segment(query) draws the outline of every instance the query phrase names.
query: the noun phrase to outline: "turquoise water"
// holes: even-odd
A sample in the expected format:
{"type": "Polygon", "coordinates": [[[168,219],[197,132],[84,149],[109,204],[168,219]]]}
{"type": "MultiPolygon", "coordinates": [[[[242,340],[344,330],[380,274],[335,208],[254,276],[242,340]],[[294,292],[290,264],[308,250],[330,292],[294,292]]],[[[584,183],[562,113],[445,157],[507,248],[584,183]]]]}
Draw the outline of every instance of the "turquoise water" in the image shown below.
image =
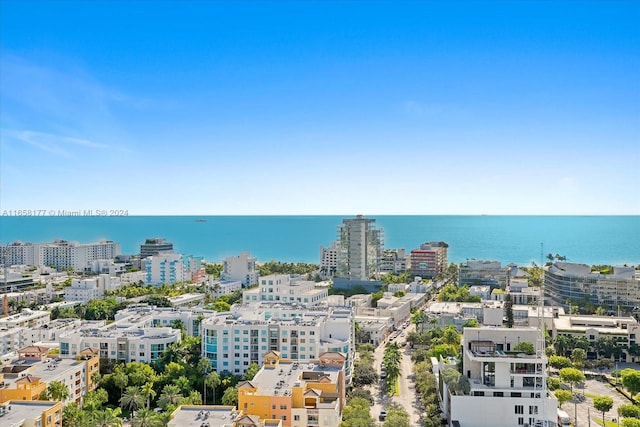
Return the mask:
{"type": "MultiPolygon", "coordinates": [[[[346,216],[132,216],[127,217],[0,217],[0,243],[4,244],[17,240],[28,242],[45,242],[55,239],[76,240],[84,243],[105,239],[121,242],[123,253],[138,253],[140,244],[148,237],[163,237],[172,242],[176,251],[203,257],[212,262],[247,250],[260,261],[277,260],[284,261],[319,262],[319,245],[327,246],[336,239],[338,227],[346,216]]],[[[550,252],[567,256],[569,261],[593,264],[640,264],[640,216],[376,216],[376,225],[384,231],[385,248],[414,249],[424,241],[441,240],[449,244],[449,261],[458,262],[471,258],[495,260],[523,265],[540,261],[542,242],[544,255],[550,252]]]]}

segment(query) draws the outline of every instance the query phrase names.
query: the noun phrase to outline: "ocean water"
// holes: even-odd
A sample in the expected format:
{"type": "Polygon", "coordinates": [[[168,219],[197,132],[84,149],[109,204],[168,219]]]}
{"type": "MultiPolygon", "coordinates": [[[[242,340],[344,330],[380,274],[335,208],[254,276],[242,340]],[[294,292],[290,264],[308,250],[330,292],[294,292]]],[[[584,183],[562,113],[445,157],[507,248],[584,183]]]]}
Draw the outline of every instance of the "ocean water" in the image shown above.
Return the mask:
{"type": "MultiPolygon", "coordinates": [[[[291,262],[319,263],[319,249],[321,245],[328,246],[336,237],[343,218],[352,217],[348,216],[137,216],[113,217],[0,217],[0,244],[4,245],[12,241],[43,242],[60,239],[90,243],[104,238],[121,243],[123,253],[138,253],[140,244],[148,237],[163,237],[174,244],[174,250],[181,253],[202,256],[209,261],[219,261],[225,257],[248,251],[260,261],[276,260],[291,262]]],[[[640,265],[640,216],[376,216],[376,226],[384,231],[384,248],[405,248],[408,252],[426,241],[441,240],[449,243],[449,261],[460,262],[471,258],[529,265],[533,261],[538,262],[549,253],[565,255],[569,261],[591,264],[640,265]]]]}

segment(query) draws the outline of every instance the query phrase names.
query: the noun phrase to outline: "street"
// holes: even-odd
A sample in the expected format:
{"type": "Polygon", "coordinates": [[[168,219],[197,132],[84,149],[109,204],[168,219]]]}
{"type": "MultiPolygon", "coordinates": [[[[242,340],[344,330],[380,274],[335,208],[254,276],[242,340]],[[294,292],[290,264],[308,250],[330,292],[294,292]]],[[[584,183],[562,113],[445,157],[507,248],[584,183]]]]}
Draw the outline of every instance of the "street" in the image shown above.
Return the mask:
{"type": "MultiPolygon", "coordinates": [[[[386,395],[384,381],[380,380],[378,384],[369,388],[374,398],[374,403],[371,409],[371,415],[377,421],[381,410],[388,408],[391,403],[395,403],[404,408],[409,415],[410,425],[415,426],[419,426],[421,409],[415,391],[412,368],[413,366],[409,352],[403,347],[401,347],[402,358],[400,370],[399,385],[399,395],[391,397],[386,395]]],[[[384,349],[388,340],[379,345],[375,350],[374,355],[374,367],[379,374],[380,368],[384,354],[384,349]]],[[[400,343],[404,342],[407,334],[411,331],[415,330],[415,325],[411,324],[395,338],[391,340],[400,343]]]]}

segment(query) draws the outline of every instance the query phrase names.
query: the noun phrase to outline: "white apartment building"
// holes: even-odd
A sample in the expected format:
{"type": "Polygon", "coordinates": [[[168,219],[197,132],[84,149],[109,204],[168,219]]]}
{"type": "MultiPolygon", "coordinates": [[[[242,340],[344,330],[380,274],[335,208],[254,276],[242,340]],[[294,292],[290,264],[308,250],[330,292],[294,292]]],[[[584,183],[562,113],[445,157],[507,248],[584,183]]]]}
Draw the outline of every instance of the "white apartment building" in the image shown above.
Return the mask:
{"type": "Polygon", "coordinates": [[[104,240],[96,243],[82,244],[78,242],[71,242],[63,240],[56,240],[49,243],[25,243],[17,241],[6,246],[8,261],[11,265],[19,265],[21,264],[39,266],[53,266],[59,270],[65,270],[71,268],[78,271],[84,271],[88,267],[90,262],[97,260],[112,259],[121,253],[121,245],[112,241],[104,240]]]}
{"type": "Polygon", "coordinates": [[[409,263],[409,258],[406,253],[405,249],[386,249],[383,250],[380,262],[380,273],[386,273],[401,274],[407,272],[407,266],[409,263]]]}
{"type": "Polygon", "coordinates": [[[209,279],[206,284],[206,289],[212,296],[216,297],[224,295],[229,295],[233,293],[242,289],[242,282],[238,280],[219,280],[213,279],[213,276],[209,276],[209,279]]]}
{"type": "Polygon", "coordinates": [[[184,327],[187,336],[200,336],[200,324],[202,320],[214,316],[217,312],[200,308],[179,308],[155,307],[144,304],[134,306],[130,306],[116,313],[114,323],[120,328],[142,328],[165,327],[172,327],[175,321],[180,321],[184,327]]]}
{"type": "Polygon", "coordinates": [[[461,264],[459,268],[458,284],[461,286],[466,284],[471,286],[476,285],[486,285],[505,289],[508,282],[509,267],[503,267],[499,261],[469,260],[461,264]]]}
{"type": "MultiPolygon", "coordinates": [[[[554,423],[557,418],[557,400],[546,391],[546,356],[528,355],[511,351],[520,342],[528,342],[536,345],[538,331],[534,328],[465,328],[463,332],[463,374],[470,382],[470,392],[466,394],[452,394],[445,384],[443,388],[442,402],[449,426],[480,427],[490,426],[495,427],[532,426],[538,421],[547,420],[554,423]]],[[[446,367],[444,363],[440,363],[435,370],[438,376],[446,367]]]]}
{"type": "Polygon", "coordinates": [[[316,282],[303,280],[298,277],[292,277],[289,275],[270,275],[260,277],[258,287],[247,290],[243,292],[243,304],[249,304],[253,302],[264,301],[278,302],[294,304],[303,304],[313,306],[325,302],[328,296],[328,287],[319,287],[316,282]]]}
{"type": "Polygon", "coordinates": [[[586,299],[597,305],[612,307],[612,315],[619,307],[624,310],[631,310],[640,306],[640,281],[632,267],[613,267],[611,274],[602,274],[598,272],[591,272],[591,267],[585,264],[557,262],[546,268],[544,276],[545,294],[560,304],[565,304],[569,301],[582,301],[586,299]]]}
{"type": "Polygon", "coordinates": [[[332,277],[337,273],[338,269],[338,262],[339,248],[336,242],[331,242],[329,247],[320,246],[320,274],[324,277],[332,277]]]}
{"type": "Polygon", "coordinates": [[[258,283],[259,272],[257,268],[257,262],[255,258],[250,257],[249,252],[243,252],[236,256],[227,257],[223,262],[223,269],[221,273],[221,279],[226,280],[240,281],[245,287],[251,286],[258,283]]]}
{"type": "Polygon", "coordinates": [[[128,328],[119,328],[116,322],[101,328],[89,328],[83,329],[79,332],[64,334],[59,338],[60,344],[60,355],[63,359],[75,357],[82,351],[88,348],[98,348],[100,357],[127,363],[133,361],[149,363],[156,361],[159,357],[171,343],[179,342],[181,338],[180,330],[167,327],[147,328],[132,327],[128,328]]]}
{"type": "Polygon", "coordinates": [[[156,286],[163,284],[170,284],[178,282],[192,282],[194,276],[198,273],[201,268],[201,258],[172,253],[160,253],[159,255],[147,257],[144,261],[145,277],[146,283],[156,286]]]}
{"type": "Polygon", "coordinates": [[[75,301],[83,303],[86,303],[90,300],[103,298],[105,291],[112,291],[118,289],[121,283],[119,278],[110,276],[106,274],[103,274],[95,277],[80,279],[73,279],[71,286],[64,289],[64,297],[67,302],[75,301]]]}
{"type": "Polygon", "coordinates": [[[270,351],[279,351],[282,357],[302,362],[317,358],[323,352],[341,352],[347,359],[345,369],[349,382],[351,377],[354,352],[354,324],[352,310],[348,307],[294,307],[290,305],[260,303],[255,305],[238,307],[235,311],[217,314],[202,321],[202,354],[211,360],[213,367],[217,372],[244,373],[251,363],[262,365],[266,353],[270,351]]]}
{"type": "Polygon", "coordinates": [[[112,276],[118,276],[122,274],[126,271],[126,264],[121,262],[117,263],[112,259],[102,259],[98,260],[90,261],[84,271],[89,274],[106,274],[112,276]]]}
{"type": "Polygon", "coordinates": [[[17,327],[22,327],[37,328],[50,322],[50,314],[48,311],[36,310],[25,308],[19,313],[6,317],[0,318],[0,329],[9,329],[17,327]]]}

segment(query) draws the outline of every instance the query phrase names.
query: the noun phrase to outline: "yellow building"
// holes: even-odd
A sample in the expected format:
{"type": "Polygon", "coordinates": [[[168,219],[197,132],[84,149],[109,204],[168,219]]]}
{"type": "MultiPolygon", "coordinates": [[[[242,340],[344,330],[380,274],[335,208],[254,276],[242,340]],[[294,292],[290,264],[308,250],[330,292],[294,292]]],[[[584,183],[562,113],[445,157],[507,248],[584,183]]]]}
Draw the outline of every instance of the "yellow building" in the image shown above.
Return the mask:
{"type": "Polygon", "coordinates": [[[62,406],[61,402],[40,401],[18,401],[12,400],[0,406],[0,426],[23,427],[31,427],[35,426],[44,427],[62,427],[62,406]]]}
{"type": "Polygon", "coordinates": [[[308,426],[335,427],[339,425],[345,401],[345,385],[344,364],[346,359],[343,354],[332,352],[322,353],[317,360],[302,362],[281,358],[278,352],[272,351],[265,354],[263,367],[252,380],[238,383],[238,408],[248,415],[258,416],[262,419],[281,420],[284,427],[304,427],[308,426]]]}
{"type": "Polygon", "coordinates": [[[95,389],[96,385],[93,380],[95,372],[99,372],[99,359],[97,350],[88,348],[84,350],[73,359],[58,359],[48,355],[48,349],[44,347],[30,346],[19,351],[19,358],[0,367],[0,404],[13,400],[31,401],[38,400],[51,381],[57,381],[66,385],[69,391],[69,398],[62,403],[76,402],[82,405],[82,398],[86,393],[95,389]]]}
{"type": "Polygon", "coordinates": [[[0,391],[0,404],[13,400],[28,401],[38,400],[41,395],[45,390],[47,385],[40,378],[30,375],[26,375],[11,382],[7,381],[5,384],[5,375],[4,373],[0,375],[0,383],[3,387],[0,391]],[[14,387],[9,388],[4,387],[9,384],[13,383],[14,387]]]}
{"type": "Polygon", "coordinates": [[[233,406],[215,405],[180,405],[171,415],[167,427],[201,427],[206,424],[209,427],[282,427],[282,420],[261,420],[258,416],[245,415],[233,406]]]}

